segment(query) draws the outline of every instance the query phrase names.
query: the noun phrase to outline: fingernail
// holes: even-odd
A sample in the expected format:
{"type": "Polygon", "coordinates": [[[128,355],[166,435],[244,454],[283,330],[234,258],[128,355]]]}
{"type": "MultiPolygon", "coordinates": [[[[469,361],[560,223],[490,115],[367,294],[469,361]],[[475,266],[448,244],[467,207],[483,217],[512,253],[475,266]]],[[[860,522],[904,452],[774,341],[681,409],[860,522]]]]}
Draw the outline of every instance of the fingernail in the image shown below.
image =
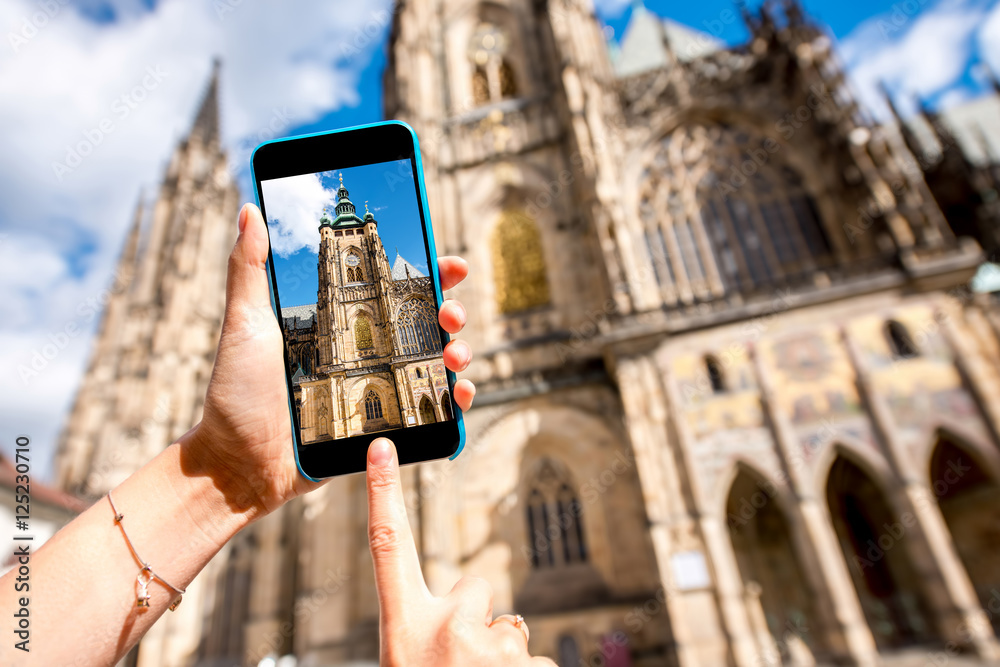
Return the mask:
{"type": "Polygon", "coordinates": [[[391,458],[391,444],[386,438],[377,438],[370,446],[368,455],[370,464],[374,466],[383,466],[387,464],[391,458]]]}
{"type": "Polygon", "coordinates": [[[244,204],[240,212],[238,219],[238,230],[241,235],[245,229],[248,213],[248,208],[249,204],[244,204]]]}

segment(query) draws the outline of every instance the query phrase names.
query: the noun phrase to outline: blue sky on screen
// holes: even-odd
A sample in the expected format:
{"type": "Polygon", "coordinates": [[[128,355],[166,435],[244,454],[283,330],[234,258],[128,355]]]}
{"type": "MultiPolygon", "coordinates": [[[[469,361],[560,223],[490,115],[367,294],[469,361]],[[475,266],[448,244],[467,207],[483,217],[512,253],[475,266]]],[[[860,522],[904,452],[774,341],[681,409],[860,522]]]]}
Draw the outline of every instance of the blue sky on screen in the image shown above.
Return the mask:
{"type": "Polygon", "coordinates": [[[377,222],[378,232],[391,266],[397,253],[427,275],[427,258],[411,166],[409,160],[402,160],[271,180],[262,183],[272,246],[280,302],[283,307],[316,303],[317,297],[318,222],[325,208],[330,209],[332,218],[340,175],[359,216],[364,217],[366,201],[377,222]]]}
{"type": "MultiPolygon", "coordinates": [[[[0,284],[6,297],[0,303],[0,367],[7,375],[0,383],[0,448],[26,432],[38,443],[41,476],[85,364],[97,320],[81,318],[80,309],[109,285],[139,193],[155,194],[173,149],[188,130],[215,56],[222,57],[221,109],[223,137],[232,169],[246,198],[252,198],[247,164],[254,145],[271,138],[372,122],[382,118],[381,74],[385,64],[385,43],[392,17],[392,0],[285,0],[281,2],[193,2],[189,0],[83,0],[51,4],[53,13],[34,26],[41,5],[35,0],[0,1],[0,126],[10,128],[0,158],[0,284]],[[76,332],[37,377],[21,378],[16,370],[72,323],[76,332]],[[59,177],[52,167],[107,119],[115,131],[101,136],[82,164],[59,177]],[[152,70],[160,73],[126,118],[115,113],[113,105],[136,88],[152,70]]],[[[986,92],[984,60],[1000,72],[1000,0],[805,0],[806,11],[830,28],[859,98],[879,117],[886,117],[875,86],[882,80],[895,92],[904,110],[913,109],[912,94],[945,108],[986,92]]],[[[682,2],[646,0],[648,10],[710,34],[733,46],[745,41],[747,34],[730,0],[682,2]]],[[[596,0],[596,13],[620,39],[635,8],[628,0],[596,0]]]]}

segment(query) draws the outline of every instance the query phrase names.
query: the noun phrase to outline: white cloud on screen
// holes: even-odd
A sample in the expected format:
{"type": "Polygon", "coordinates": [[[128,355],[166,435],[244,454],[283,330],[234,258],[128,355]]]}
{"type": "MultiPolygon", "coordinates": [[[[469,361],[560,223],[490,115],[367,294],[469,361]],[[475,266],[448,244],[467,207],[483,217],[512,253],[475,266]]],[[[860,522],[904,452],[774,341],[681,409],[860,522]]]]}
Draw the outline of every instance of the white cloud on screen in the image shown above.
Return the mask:
{"type": "Polygon", "coordinates": [[[32,0],[0,1],[0,126],[7,128],[0,160],[0,345],[0,446],[9,446],[17,434],[29,434],[38,448],[35,473],[44,476],[67,407],[78,385],[96,322],[88,305],[108,287],[141,186],[153,194],[176,142],[188,131],[216,55],[223,59],[220,96],[222,131],[236,173],[244,172],[253,145],[340,107],[358,103],[357,80],[375,48],[380,48],[391,17],[389,0],[360,3],[338,0],[327,2],[238,3],[161,0],[152,11],[135,0],[107,2],[116,12],[116,21],[100,25],[79,14],[73,3],[39,3],[32,0]],[[67,150],[84,142],[92,144],[78,166],[57,176],[52,165],[66,162],[67,150]],[[55,339],[56,351],[37,374],[24,378],[18,370],[30,364],[55,339]],[[44,5],[57,8],[38,20],[44,5]],[[113,131],[98,133],[102,123],[113,131]]]}
{"type": "Polygon", "coordinates": [[[268,221],[272,251],[282,257],[286,257],[304,248],[318,253],[318,239],[317,228],[325,207],[329,207],[332,212],[336,197],[334,190],[325,190],[317,173],[269,180],[262,183],[264,200],[268,221]]]}

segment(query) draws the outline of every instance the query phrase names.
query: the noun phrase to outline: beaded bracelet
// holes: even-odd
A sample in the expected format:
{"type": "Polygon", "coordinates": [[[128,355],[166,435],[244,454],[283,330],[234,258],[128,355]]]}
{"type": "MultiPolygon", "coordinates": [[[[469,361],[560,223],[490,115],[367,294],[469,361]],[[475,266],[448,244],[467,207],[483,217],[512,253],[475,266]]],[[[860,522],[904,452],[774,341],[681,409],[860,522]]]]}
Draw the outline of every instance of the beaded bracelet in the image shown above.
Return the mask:
{"type": "Polygon", "coordinates": [[[169,610],[174,611],[179,605],[186,590],[175,587],[153,571],[150,565],[139,556],[127,534],[122,522],[124,515],[117,510],[109,491],[107,497],[114,514],[114,522],[118,525],[133,556],[142,566],[138,573],[136,582],[137,590],[136,606],[140,608],[148,608],[150,597],[148,590],[149,583],[154,579],[158,580],[164,585],[178,593],[177,598],[169,605],[169,610]]]}

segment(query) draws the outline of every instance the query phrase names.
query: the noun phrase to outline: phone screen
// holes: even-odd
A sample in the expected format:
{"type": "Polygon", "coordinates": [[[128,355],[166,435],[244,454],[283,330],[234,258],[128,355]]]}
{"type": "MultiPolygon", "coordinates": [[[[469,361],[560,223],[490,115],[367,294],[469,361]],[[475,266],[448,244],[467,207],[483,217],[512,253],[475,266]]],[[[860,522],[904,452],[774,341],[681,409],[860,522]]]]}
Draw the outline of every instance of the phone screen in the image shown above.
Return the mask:
{"type": "Polygon", "coordinates": [[[412,159],[400,159],[263,180],[258,183],[270,237],[273,284],[285,343],[286,365],[300,450],[322,448],[327,443],[455,420],[449,378],[443,362],[443,334],[438,323],[438,306],[431,268],[432,257],[423,224],[412,159]]]}

